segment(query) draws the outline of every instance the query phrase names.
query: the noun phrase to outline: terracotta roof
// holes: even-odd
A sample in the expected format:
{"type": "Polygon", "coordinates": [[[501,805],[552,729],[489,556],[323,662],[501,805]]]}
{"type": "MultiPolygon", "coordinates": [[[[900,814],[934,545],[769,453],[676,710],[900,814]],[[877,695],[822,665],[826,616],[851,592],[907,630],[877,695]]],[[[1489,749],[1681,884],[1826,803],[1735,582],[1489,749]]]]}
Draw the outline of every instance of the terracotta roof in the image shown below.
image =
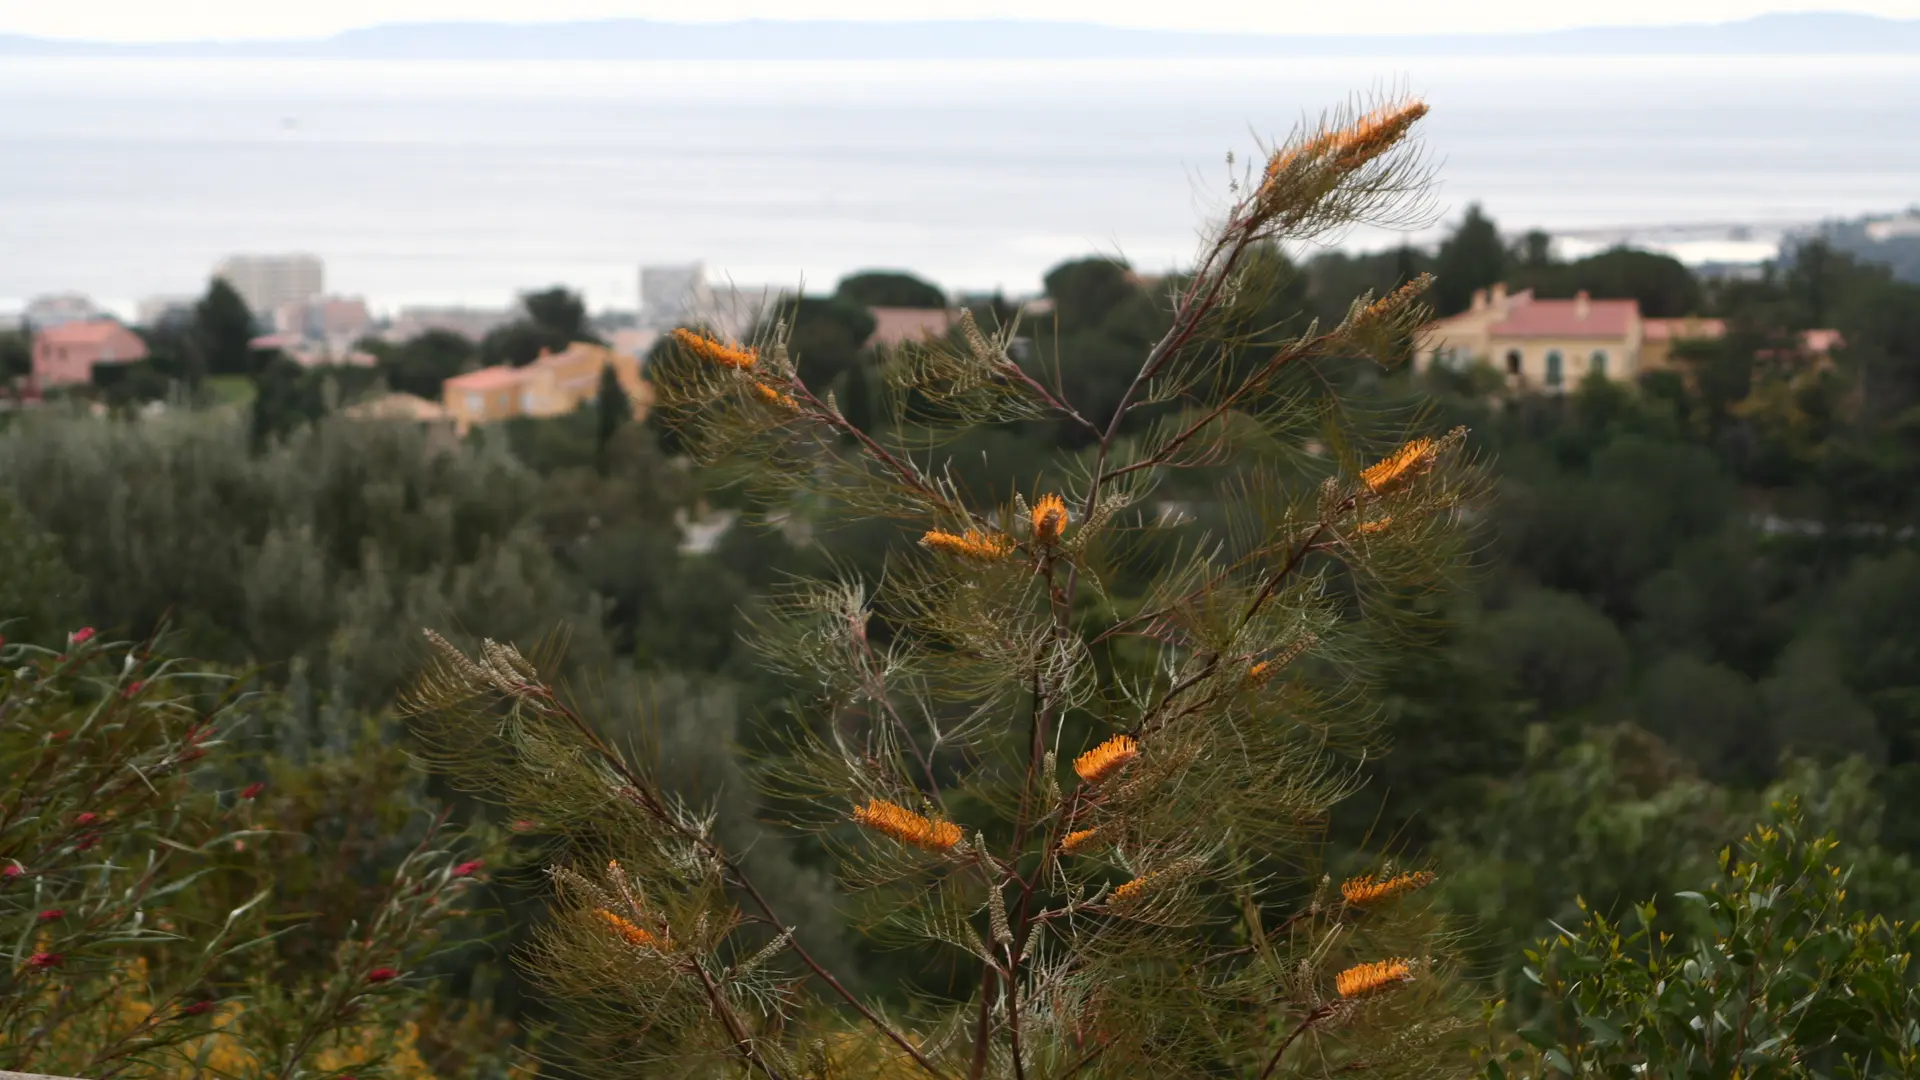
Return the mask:
{"type": "Polygon", "coordinates": [[[498,365],[446,379],[444,386],[464,391],[474,391],[506,388],[518,385],[526,376],[526,370],[502,365],[498,365]]]}
{"type": "Polygon", "coordinates": [[[1682,318],[1646,319],[1643,324],[1644,338],[1649,341],[1716,339],[1725,334],[1725,320],[1718,319],[1686,317],[1682,318]]]}
{"type": "Polygon", "coordinates": [[[35,334],[36,341],[43,341],[49,344],[66,346],[99,344],[111,341],[119,342],[128,339],[140,344],[144,356],[144,344],[137,335],[119,323],[109,320],[85,320],[69,322],[39,331],[35,334]]]}
{"type": "Polygon", "coordinates": [[[875,320],[875,328],[866,345],[871,346],[891,346],[943,337],[952,326],[957,316],[951,310],[884,307],[875,307],[868,310],[875,320]]]}
{"type": "Polygon", "coordinates": [[[1638,315],[1638,303],[1633,300],[1536,300],[1513,309],[1506,319],[1491,326],[1487,332],[1493,337],[1566,337],[1619,339],[1627,337],[1638,315]]]}

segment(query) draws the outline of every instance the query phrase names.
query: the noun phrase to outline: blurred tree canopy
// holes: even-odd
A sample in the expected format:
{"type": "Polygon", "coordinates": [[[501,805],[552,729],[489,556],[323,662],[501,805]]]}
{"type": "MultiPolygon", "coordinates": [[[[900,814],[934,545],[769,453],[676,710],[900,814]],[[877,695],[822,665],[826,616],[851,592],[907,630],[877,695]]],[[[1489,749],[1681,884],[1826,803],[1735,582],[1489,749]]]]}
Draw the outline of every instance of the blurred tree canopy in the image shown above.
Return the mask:
{"type": "Polygon", "coordinates": [[[885,307],[939,309],[947,307],[947,297],[938,287],[912,274],[899,271],[868,271],[850,275],[839,282],[833,294],[835,298],[864,307],[885,307]]]}

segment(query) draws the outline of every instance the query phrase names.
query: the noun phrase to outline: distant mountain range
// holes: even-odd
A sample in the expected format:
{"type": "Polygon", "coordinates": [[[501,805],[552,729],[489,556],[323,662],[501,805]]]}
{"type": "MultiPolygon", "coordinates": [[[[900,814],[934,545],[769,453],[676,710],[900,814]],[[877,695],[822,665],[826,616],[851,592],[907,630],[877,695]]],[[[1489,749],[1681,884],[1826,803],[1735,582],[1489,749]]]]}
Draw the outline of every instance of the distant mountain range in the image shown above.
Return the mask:
{"type": "Polygon", "coordinates": [[[133,44],[61,40],[0,34],[0,56],[282,57],[391,60],[434,59],[619,60],[623,59],[834,60],[873,59],[1054,59],[1224,57],[1361,57],[1748,54],[1920,54],[1920,21],[1835,13],[1782,13],[1734,22],[1657,27],[1613,27],[1525,33],[1430,35],[1271,35],[1143,30],[1079,23],[996,20],[874,22],[757,20],[723,23],[673,23],[637,19],[517,24],[472,22],[398,23],[358,29],[319,39],[133,44]]]}

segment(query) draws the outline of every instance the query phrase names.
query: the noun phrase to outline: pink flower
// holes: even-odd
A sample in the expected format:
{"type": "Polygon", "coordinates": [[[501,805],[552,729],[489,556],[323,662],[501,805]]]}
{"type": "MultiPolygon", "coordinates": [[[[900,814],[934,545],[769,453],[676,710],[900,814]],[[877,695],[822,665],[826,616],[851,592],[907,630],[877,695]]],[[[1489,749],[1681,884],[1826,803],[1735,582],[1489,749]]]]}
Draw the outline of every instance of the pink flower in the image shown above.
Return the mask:
{"type": "Polygon", "coordinates": [[[240,794],[240,797],[245,800],[251,800],[256,798],[265,790],[266,786],[265,781],[257,781],[244,788],[240,794]]]}
{"type": "Polygon", "coordinates": [[[96,845],[100,838],[100,833],[89,833],[81,838],[76,845],[75,851],[85,851],[96,845]]]}
{"type": "Polygon", "coordinates": [[[398,977],[399,973],[396,969],[389,967],[378,967],[369,972],[366,976],[367,982],[376,984],[383,983],[398,977]]]}
{"type": "Polygon", "coordinates": [[[529,819],[522,819],[512,822],[509,827],[511,831],[518,833],[523,833],[533,831],[539,827],[537,822],[529,819]]]}
{"type": "Polygon", "coordinates": [[[32,955],[27,962],[30,967],[43,970],[57,966],[62,962],[63,957],[59,953],[39,952],[32,955]]]}
{"type": "Polygon", "coordinates": [[[95,628],[88,626],[69,633],[69,645],[78,645],[83,644],[92,639],[96,634],[95,628]]]}
{"type": "Polygon", "coordinates": [[[460,864],[452,869],[452,876],[456,878],[463,878],[471,876],[484,866],[483,860],[475,859],[460,864]]]}
{"type": "Polygon", "coordinates": [[[187,1005],[181,1010],[184,1015],[195,1016],[203,1014],[211,1010],[215,1003],[211,1000],[200,1000],[187,1005]]]}
{"type": "Polygon", "coordinates": [[[137,680],[124,687],[122,693],[123,698],[131,698],[140,693],[146,685],[145,681],[137,680]]]}
{"type": "Polygon", "coordinates": [[[55,921],[64,917],[65,913],[63,909],[56,908],[41,911],[36,918],[42,923],[55,921]]]}
{"type": "Polygon", "coordinates": [[[98,819],[98,815],[91,811],[78,813],[73,821],[76,826],[85,826],[91,824],[98,819]]]}
{"type": "Polygon", "coordinates": [[[9,882],[18,878],[24,873],[23,868],[17,863],[11,863],[0,870],[0,877],[9,882]]]}

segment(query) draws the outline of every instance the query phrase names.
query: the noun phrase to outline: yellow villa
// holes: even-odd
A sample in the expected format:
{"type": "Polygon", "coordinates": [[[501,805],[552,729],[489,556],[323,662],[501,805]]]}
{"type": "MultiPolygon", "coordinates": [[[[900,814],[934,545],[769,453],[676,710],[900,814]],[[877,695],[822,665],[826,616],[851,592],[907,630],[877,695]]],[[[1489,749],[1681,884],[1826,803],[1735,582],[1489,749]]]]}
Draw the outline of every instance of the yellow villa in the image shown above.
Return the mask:
{"type": "Polygon", "coordinates": [[[443,391],[443,407],[463,434],[473,426],[516,417],[549,417],[567,414],[593,399],[598,392],[602,371],[610,365],[630,401],[635,419],[643,419],[652,400],[651,387],[640,376],[640,359],[596,344],[575,342],[559,353],[546,352],[526,367],[493,366],[445,380],[443,391]]]}
{"type": "MultiPolygon", "coordinates": [[[[1504,374],[1512,388],[1552,393],[1566,391],[1594,373],[1613,380],[1631,381],[1644,373],[1669,367],[1674,346],[1685,340],[1715,340],[1726,333],[1722,320],[1693,317],[1661,319],[1643,318],[1636,300],[1595,300],[1583,291],[1570,299],[1537,299],[1530,289],[1511,293],[1503,283],[1475,293],[1468,311],[1427,324],[1417,339],[1416,364],[1422,369],[1434,363],[1460,370],[1481,362],[1504,374]]],[[[1823,354],[1837,338],[1829,332],[1810,331],[1806,346],[1823,354]]]]}

